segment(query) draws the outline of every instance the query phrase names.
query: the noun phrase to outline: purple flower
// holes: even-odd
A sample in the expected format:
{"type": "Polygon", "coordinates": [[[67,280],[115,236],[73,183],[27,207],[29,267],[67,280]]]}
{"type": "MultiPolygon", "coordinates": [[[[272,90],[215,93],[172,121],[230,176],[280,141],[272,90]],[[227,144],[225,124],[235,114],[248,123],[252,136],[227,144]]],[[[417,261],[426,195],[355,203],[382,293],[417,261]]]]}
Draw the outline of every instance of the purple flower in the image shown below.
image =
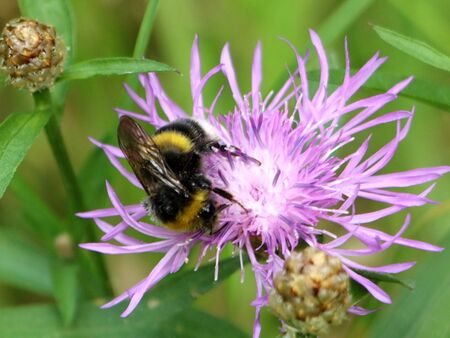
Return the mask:
{"type": "MultiPolygon", "coordinates": [[[[210,250],[215,250],[216,262],[215,280],[218,278],[220,253],[226,244],[233,243],[243,265],[243,251],[248,255],[256,278],[257,296],[253,304],[257,308],[253,337],[258,337],[261,329],[259,317],[261,308],[267,303],[267,293],[272,287],[272,277],[281,269],[284,259],[302,242],[321,249],[341,260],[350,277],[362,285],[378,300],[385,303],[391,303],[389,295],[373,282],[357,273],[355,269],[388,273],[399,273],[413,266],[415,262],[399,263],[378,267],[370,267],[353,262],[349,257],[377,254],[395,244],[431,251],[440,251],[439,247],[402,237],[410,221],[409,214],[398,232],[392,235],[372,227],[371,223],[408,208],[433,202],[427,197],[435,185],[427,186],[421,194],[393,191],[388,189],[419,185],[435,180],[448,171],[450,167],[436,167],[386,174],[378,173],[389,163],[401,141],[406,137],[414,111],[402,110],[377,115],[378,111],[393,100],[413,80],[409,77],[385,93],[358,100],[350,100],[358,90],[386,59],[376,54],[356,74],[350,75],[350,62],[346,45],[346,68],[343,84],[328,95],[328,65],[325,51],[317,34],[311,30],[311,39],[320,61],[321,71],[318,89],[312,93],[305,66],[306,61],[288,41],[296,56],[298,66],[279,90],[263,96],[259,88],[262,81],[261,62],[261,44],[257,45],[254,55],[250,93],[242,95],[238,85],[228,46],[223,49],[219,65],[202,76],[197,37],[193,43],[190,75],[193,106],[189,115],[168,97],[155,74],[139,75],[140,82],[145,90],[145,98],[140,98],[130,87],[125,88],[144,114],[117,109],[119,115],[128,115],[159,128],[168,122],[189,116],[206,120],[213,126],[224,143],[238,147],[246,154],[260,161],[260,165],[242,158],[230,158],[217,154],[210,155],[205,162],[205,171],[215,185],[230,192],[249,212],[244,211],[239,205],[233,205],[221,212],[215,233],[209,234],[198,231],[186,233],[173,231],[146,222],[147,211],[142,204],[124,206],[110,184],[105,183],[113,208],[80,213],[79,217],[92,218],[104,233],[103,241],[115,240],[120,244],[100,243],[81,244],[83,248],[108,254],[117,254],[147,252],[162,252],[166,254],[146,278],[104,306],[110,307],[130,298],[129,305],[121,316],[127,316],[134,310],[145,293],[168,274],[178,271],[187,260],[191,247],[201,245],[200,263],[210,250]],[[202,95],[202,90],[209,78],[221,72],[225,75],[236,105],[232,112],[216,117],[213,112],[222,90],[207,105],[202,95]],[[346,146],[354,142],[357,134],[375,126],[388,123],[393,125],[394,137],[376,152],[368,153],[370,134],[354,151],[345,153],[346,146]],[[371,200],[386,205],[377,211],[358,213],[355,207],[360,199],[371,200]],[[159,240],[146,243],[124,234],[128,227],[159,240]],[[344,230],[344,235],[337,236],[327,227],[322,225],[321,220],[334,223],[344,230]],[[101,218],[119,215],[122,221],[112,226],[101,218]],[[360,241],[356,249],[341,248],[351,238],[360,241]],[[161,118],[156,107],[158,103],[166,118],[161,118]]],[[[114,167],[136,187],[143,189],[135,176],[122,163],[123,154],[119,148],[92,140],[94,144],[102,148],[114,167]]],[[[368,310],[355,306],[349,311],[364,315],[368,310]]]]}

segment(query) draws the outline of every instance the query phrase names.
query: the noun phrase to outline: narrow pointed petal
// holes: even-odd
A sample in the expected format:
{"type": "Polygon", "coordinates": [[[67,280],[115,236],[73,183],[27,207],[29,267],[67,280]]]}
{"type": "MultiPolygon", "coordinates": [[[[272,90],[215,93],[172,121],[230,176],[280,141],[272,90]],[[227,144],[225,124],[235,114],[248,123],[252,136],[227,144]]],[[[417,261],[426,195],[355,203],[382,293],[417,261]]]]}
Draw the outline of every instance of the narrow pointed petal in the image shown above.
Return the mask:
{"type": "Polygon", "coordinates": [[[341,258],[342,261],[346,266],[357,269],[369,271],[381,273],[388,273],[393,274],[402,272],[407,270],[413,267],[416,263],[417,262],[409,262],[393,264],[383,266],[375,267],[368,266],[360,264],[357,263],[345,258],[341,258]]]}
{"type": "Polygon", "coordinates": [[[106,254],[128,254],[150,252],[165,252],[172,247],[176,242],[173,240],[166,240],[153,243],[136,245],[118,246],[108,243],[86,243],[80,244],[81,248],[106,254]]]}
{"type": "Polygon", "coordinates": [[[319,87],[313,99],[313,104],[321,104],[325,97],[327,91],[328,83],[329,70],[328,63],[326,55],[325,50],[319,37],[315,31],[311,30],[310,31],[311,40],[317,52],[321,70],[320,80],[319,87]]]}
{"type": "Polygon", "coordinates": [[[227,78],[229,82],[233,97],[238,107],[242,113],[246,113],[246,108],[237,82],[236,75],[232,62],[229,48],[230,48],[228,43],[223,48],[220,61],[223,66],[222,70],[227,78]]]}
{"type": "Polygon", "coordinates": [[[348,311],[348,312],[359,316],[364,316],[375,312],[379,309],[373,309],[373,310],[362,308],[364,307],[356,306],[352,306],[348,311]]]}
{"type": "MultiPolygon", "coordinates": [[[[83,212],[76,213],[76,216],[83,218],[100,218],[105,217],[118,216],[119,212],[114,208],[107,208],[105,209],[100,209],[83,212]]],[[[130,213],[132,213],[143,209],[142,205],[140,204],[133,204],[135,205],[130,205],[125,207],[125,210],[130,213]]]]}
{"type": "Polygon", "coordinates": [[[203,99],[201,91],[199,87],[201,79],[201,63],[199,50],[198,39],[199,41],[198,35],[196,35],[192,46],[191,57],[190,77],[191,83],[191,89],[192,97],[193,101],[197,101],[198,104],[193,106],[193,116],[197,118],[201,118],[204,116],[204,112],[198,107],[203,107],[203,99]]]}
{"type": "Polygon", "coordinates": [[[262,80],[262,47],[261,42],[258,42],[256,47],[254,53],[252,68],[252,88],[251,92],[253,112],[259,111],[260,99],[260,94],[261,90],[260,88],[262,80]]]}
{"type": "Polygon", "coordinates": [[[344,266],[344,268],[352,279],[353,279],[360,284],[365,288],[371,293],[373,297],[384,303],[390,304],[392,302],[390,297],[387,293],[374,283],[368,279],[360,275],[348,268],[344,266]]]}

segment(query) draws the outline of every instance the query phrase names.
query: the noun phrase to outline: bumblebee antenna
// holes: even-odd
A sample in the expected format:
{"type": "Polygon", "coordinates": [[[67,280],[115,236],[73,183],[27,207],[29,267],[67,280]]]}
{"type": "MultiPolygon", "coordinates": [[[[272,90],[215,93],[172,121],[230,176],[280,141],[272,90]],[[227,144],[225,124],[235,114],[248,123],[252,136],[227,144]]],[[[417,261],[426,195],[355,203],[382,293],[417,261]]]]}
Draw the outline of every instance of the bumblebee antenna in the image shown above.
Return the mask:
{"type": "Polygon", "coordinates": [[[230,145],[223,144],[218,142],[212,142],[214,143],[210,144],[210,149],[215,152],[225,156],[230,155],[236,157],[240,157],[245,161],[249,161],[259,166],[262,165],[260,161],[250,156],[245,153],[240,149],[237,147],[230,145]]]}

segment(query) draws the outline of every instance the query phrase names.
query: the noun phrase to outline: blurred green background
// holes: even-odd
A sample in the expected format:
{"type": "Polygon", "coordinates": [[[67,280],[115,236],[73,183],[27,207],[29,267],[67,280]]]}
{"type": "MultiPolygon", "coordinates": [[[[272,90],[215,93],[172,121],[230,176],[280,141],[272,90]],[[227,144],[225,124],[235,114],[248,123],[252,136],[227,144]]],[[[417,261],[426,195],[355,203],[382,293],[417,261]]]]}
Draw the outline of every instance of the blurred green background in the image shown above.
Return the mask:
{"type": "MultiPolygon", "coordinates": [[[[252,50],[259,39],[263,45],[263,92],[267,93],[286,73],[287,66],[293,62],[292,52],[278,37],[288,38],[303,52],[309,40],[308,28],[318,29],[342,5],[341,1],[286,0],[266,2],[254,0],[207,0],[187,1],[163,0],[160,4],[146,57],[172,65],[181,71],[181,76],[174,73],[161,75],[166,91],[183,107],[189,111],[191,106],[189,82],[190,49],[195,34],[199,34],[204,73],[219,62],[221,48],[225,42],[229,42],[242,91],[249,91],[252,50]]],[[[343,36],[348,37],[352,68],[360,68],[377,50],[390,59],[381,69],[384,73],[417,77],[450,86],[450,74],[419,62],[383,42],[370,27],[371,22],[426,42],[450,56],[450,2],[438,0],[388,0],[366,1],[361,14],[333,40],[325,42],[331,68],[344,68],[343,36]]],[[[145,0],[73,0],[76,41],[76,61],[97,57],[130,56],[146,4],[145,0]]],[[[124,91],[122,85],[125,77],[104,77],[74,82],[69,91],[67,105],[62,120],[63,133],[75,167],[79,172],[94,146],[86,139],[91,136],[99,139],[115,130],[117,121],[113,108],[118,106],[124,91]]],[[[391,110],[417,108],[408,138],[402,144],[386,171],[404,170],[416,167],[445,165],[450,163],[450,112],[412,99],[401,98],[387,108],[391,110]]],[[[249,304],[255,295],[252,273],[248,271],[245,283],[240,285],[238,273],[197,301],[194,305],[229,321],[249,333],[253,324],[254,310],[249,304]]],[[[66,197],[58,171],[43,133],[34,145],[19,169],[20,174],[64,219],[67,210],[66,197]]],[[[443,203],[411,210],[413,217],[407,236],[446,246],[449,242],[450,175],[441,180],[430,197],[443,203]]],[[[115,292],[121,292],[147,274],[156,260],[153,255],[105,257],[115,292]]],[[[402,275],[407,278],[420,279],[420,266],[429,266],[443,253],[424,253],[405,248],[394,248],[384,255],[370,260],[373,265],[402,260],[418,260],[419,266],[402,275]]],[[[20,203],[9,188],[0,203],[0,228],[13,227],[30,234],[20,203]]],[[[332,332],[328,337],[369,337],[375,323],[382,323],[386,315],[381,312],[362,318],[351,318],[346,324],[332,332]]],[[[32,100],[28,93],[5,86],[0,89],[0,121],[12,112],[32,110],[32,100]]],[[[5,307],[49,300],[3,283],[0,279],[0,306],[5,307]]],[[[105,170],[104,178],[109,177],[125,202],[135,202],[143,197],[112,171],[105,170]]],[[[1,0],[0,5],[0,26],[20,14],[15,0],[1,0]]],[[[419,292],[426,292],[418,287],[413,293],[394,285],[383,284],[395,301],[413,297],[425,301],[419,292]]],[[[263,316],[263,337],[274,337],[277,332],[277,321],[266,311],[263,316]]],[[[401,225],[403,214],[383,221],[379,227],[392,233],[401,225]]],[[[380,145],[394,134],[394,126],[375,129],[378,134],[373,143],[380,145]]],[[[90,196],[87,201],[90,209],[107,206],[104,192],[102,197],[90,196]]],[[[444,290],[440,300],[450,304],[450,293],[444,290]]],[[[216,88],[213,83],[208,90],[210,101],[216,88]]],[[[424,311],[433,311],[433,304],[423,304],[424,311]]],[[[308,69],[317,69],[317,61],[312,61],[308,69]]],[[[225,101],[221,107],[224,112],[231,103],[225,101]]],[[[364,95],[375,94],[373,90],[365,90],[364,95]]],[[[374,206],[361,204],[361,210],[374,206]]],[[[450,315],[448,306],[440,309],[450,315]]],[[[394,308],[393,317],[402,309],[394,308]]],[[[374,302],[368,302],[367,306],[379,306],[374,302]]],[[[15,257],[0,257],[11,260],[15,257]]]]}

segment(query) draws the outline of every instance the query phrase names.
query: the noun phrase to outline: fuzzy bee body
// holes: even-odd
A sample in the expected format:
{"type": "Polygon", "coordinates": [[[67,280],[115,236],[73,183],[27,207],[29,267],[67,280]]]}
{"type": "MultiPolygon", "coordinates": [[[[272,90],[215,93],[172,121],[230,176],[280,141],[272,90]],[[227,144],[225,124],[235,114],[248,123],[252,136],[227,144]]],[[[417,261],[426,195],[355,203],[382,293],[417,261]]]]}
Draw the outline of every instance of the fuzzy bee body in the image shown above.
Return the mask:
{"type": "Polygon", "coordinates": [[[146,131],[130,117],[122,116],[118,128],[118,136],[119,144],[134,172],[148,195],[146,205],[151,213],[155,215],[163,224],[169,228],[180,231],[188,231],[200,229],[212,231],[217,219],[217,214],[223,207],[217,206],[209,194],[213,191],[232,201],[231,194],[213,187],[211,182],[202,171],[202,157],[212,151],[212,147],[218,143],[193,119],[180,119],[166,125],[157,130],[152,137],[146,131]]]}

